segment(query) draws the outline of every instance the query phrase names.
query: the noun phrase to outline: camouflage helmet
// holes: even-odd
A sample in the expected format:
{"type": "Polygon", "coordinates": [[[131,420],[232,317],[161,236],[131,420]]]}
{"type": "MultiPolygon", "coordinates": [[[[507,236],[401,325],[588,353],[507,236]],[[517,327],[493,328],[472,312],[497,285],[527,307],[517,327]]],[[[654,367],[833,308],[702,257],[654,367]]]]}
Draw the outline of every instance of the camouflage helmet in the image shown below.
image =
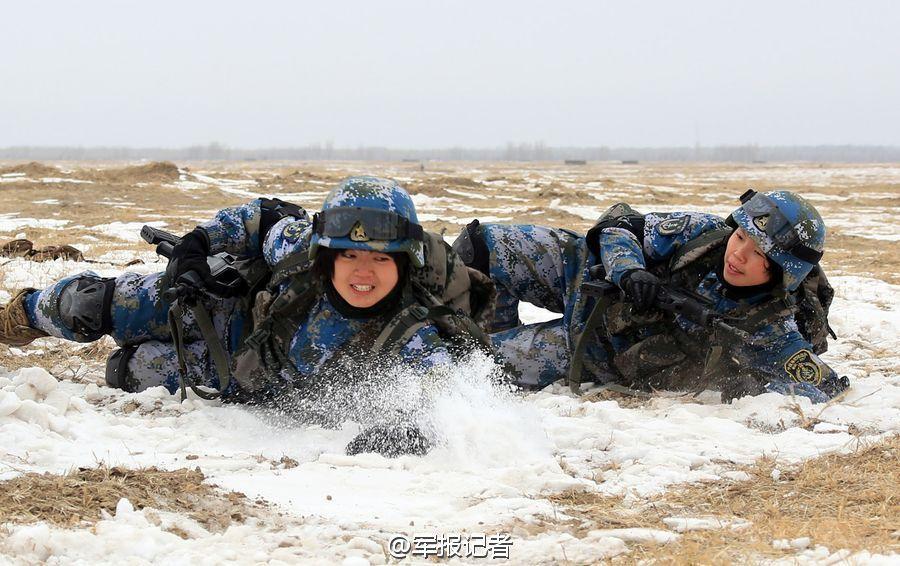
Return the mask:
{"type": "Polygon", "coordinates": [[[321,211],[314,216],[309,252],[310,259],[314,259],[319,246],[334,249],[352,249],[392,253],[407,253],[414,268],[424,267],[423,230],[418,220],[414,204],[409,194],[395,181],[368,176],[359,176],[345,179],[327,195],[321,211]]]}
{"type": "Polygon", "coordinates": [[[783,285],[786,290],[793,291],[798,287],[822,257],[825,244],[826,228],[823,220],[814,206],[793,192],[781,190],[759,194],[751,188],[741,196],[741,206],[730,215],[737,226],[741,227],[760,248],[769,259],[781,267],[783,274],[783,285]]]}

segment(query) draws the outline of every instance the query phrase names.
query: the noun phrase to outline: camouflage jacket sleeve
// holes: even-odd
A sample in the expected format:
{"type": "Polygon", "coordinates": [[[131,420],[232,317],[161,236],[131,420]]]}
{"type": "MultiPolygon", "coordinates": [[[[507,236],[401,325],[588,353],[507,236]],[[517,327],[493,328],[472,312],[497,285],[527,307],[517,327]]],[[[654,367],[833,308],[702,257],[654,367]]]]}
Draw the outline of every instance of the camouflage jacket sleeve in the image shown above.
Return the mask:
{"type": "Polygon", "coordinates": [[[761,340],[761,346],[747,348],[750,364],[759,369],[768,377],[768,383],[763,384],[766,390],[786,394],[802,395],[809,398],[814,402],[824,402],[841,392],[847,385],[845,378],[841,378],[813,352],[812,346],[804,339],[792,318],[765,327],[753,337],[761,340]]]}
{"type": "Polygon", "coordinates": [[[633,269],[647,268],[648,264],[660,263],[666,260],[684,244],[708,231],[725,227],[724,220],[714,215],[698,213],[675,212],[671,213],[651,213],[644,216],[643,242],[639,242],[635,234],[625,228],[611,227],[603,229],[599,236],[600,254],[609,281],[619,286],[622,275],[633,269]]]}
{"type": "Polygon", "coordinates": [[[212,220],[199,225],[206,232],[209,237],[211,253],[225,252],[241,256],[250,256],[258,254],[260,247],[260,239],[259,229],[261,214],[261,199],[257,199],[249,203],[239,206],[226,208],[218,212],[212,220]]]}
{"type": "Polygon", "coordinates": [[[200,225],[209,236],[211,253],[227,252],[238,256],[251,257],[258,255],[261,249],[269,264],[275,264],[289,254],[300,251],[305,252],[308,246],[311,223],[308,219],[298,219],[288,216],[281,219],[271,227],[266,235],[260,235],[261,199],[257,199],[247,204],[224,209],[218,212],[213,220],[200,225]],[[265,242],[259,241],[265,236],[265,242]]]}

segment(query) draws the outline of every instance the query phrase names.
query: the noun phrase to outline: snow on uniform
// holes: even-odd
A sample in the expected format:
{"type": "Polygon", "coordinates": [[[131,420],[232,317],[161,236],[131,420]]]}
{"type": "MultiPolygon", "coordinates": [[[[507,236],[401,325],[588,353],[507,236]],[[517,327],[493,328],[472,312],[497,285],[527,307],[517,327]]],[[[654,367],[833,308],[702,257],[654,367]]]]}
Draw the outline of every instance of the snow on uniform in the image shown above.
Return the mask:
{"type": "MultiPolygon", "coordinates": [[[[176,351],[171,341],[167,319],[170,304],[162,298],[164,273],[145,275],[126,273],[116,278],[112,304],[112,330],[110,334],[119,346],[137,346],[136,351],[127,366],[137,391],[161,384],[174,393],[180,385],[176,351]]],[[[258,198],[251,203],[221,210],[212,221],[200,225],[209,235],[211,254],[226,252],[240,256],[253,257],[261,254],[271,266],[293,254],[307,254],[312,221],[284,217],[271,227],[263,243],[257,229],[247,227],[259,226],[260,202],[258,198]]],[[[316,301],[292,338],[289,358],[302,377],[311,378],[357,334],[371,329],[372,321],[346,318],[322,294],[316,301]]],[[[29,317],[33,326],[57,337],[78,341],[87,341],[69,330],[59,317],[57,304],[60,291],[76,276],[64,279],[45,289],[30,296],[27,303],[29,317]]],[[[450,356],[435,328],[429,325],[417,331],[400,350],[401,361],[423,369],[450,362],[450,356]]],[[[188,373],[197,383],[213,387],[219,386],[219,378],[192,315],[188,313],[184,317],[188,373]]],[[[231,354],[237,348],[246,316],[238,307],[239,300],[208,297],[204,301],[218,333],[231,354]]],[[[236,383],[232,382],[226,395],[235,393],[236,383]]]]}
{"type": "MultiPolygon", "coordinates": [[[[533,324],[491,335],[496,347],[518,373],[520,383],[529,386],[543,386],[567,375],[571,352],[595,301],[582,295],[580,286],[597,260],[583,237],[550,228],[482,224],[482,233],[490,253],[490,274],[497,284],[506,312],[506,325],[516,324],[512,314],[521,299],[564,315],[560,319],[537,329],[533,324]],[[553,360],[553,366],[537,363],[542,357],[553,360]]],[[[583,381],[606,382],[636,370],[627,366],[636,360],[626,352],[640,341],[650,340],[643,352],[658,358],[652,366],[665,368],[662,381],[684,385],[701,372],[706,346],[712,338],[706,330],[678,315],[674,322],[683,333],[667,331],[657,316],[646,325],[614,337],[608,351],[601,340],[591,340],[586,351],[583,381]],[[611,366],[609,356],[615,356],[616,371],[611,366]]],[[[823,401],[841,390],[836,374],[813,353],[810,345],[799,332],[791,316],[752,330],[753,344],[745,344],[741,350],[742,360],[756,372],[767,377],[766,389],[784,393],[792,390],[816,401],[823,401]]],[[[710,231],[728,228],[723,220],[713,215],[675,212],[643,215],[643,243],[627,228],[606,227],[599,234],[600,255],[609,280],[618,285],[625,272],[638,268],[651,268],[661,265],[687,242],[710,231]]],[[[716,311],[724,314],[772,298],[769,293],[737,300],[726,297],[724,286],[713,268],[693,290],[711,301],[716,311]]],[[[724,372],[731,358],[724,356],[720,370],[724,372]]]]}

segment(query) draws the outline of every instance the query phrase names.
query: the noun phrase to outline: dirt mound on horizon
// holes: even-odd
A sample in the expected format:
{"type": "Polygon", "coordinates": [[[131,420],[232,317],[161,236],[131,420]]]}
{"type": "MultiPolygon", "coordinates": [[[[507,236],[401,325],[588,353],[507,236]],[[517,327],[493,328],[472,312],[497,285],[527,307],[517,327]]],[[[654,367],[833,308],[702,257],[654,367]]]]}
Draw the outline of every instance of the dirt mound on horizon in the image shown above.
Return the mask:
{"type": "Polygon", "coordinates": [[[53,166],[49,166],[38,162],[33,161],[27,163],[14,165],[6,167],[0,168],[0,175],[15,173],[23,173],[30,178],[53,177],[58,177],[63,174],[61,170],[53,166]]]}
{"type": "Polygon", "coordinates": [[[102,182],[126,184],[131,184],[143,182],[167,182],[179,180],[180,174],[178,168],[173,162],[162,161],[114,169],[93,170],[89,172],[90,178],[96,182],[102,182]]]}

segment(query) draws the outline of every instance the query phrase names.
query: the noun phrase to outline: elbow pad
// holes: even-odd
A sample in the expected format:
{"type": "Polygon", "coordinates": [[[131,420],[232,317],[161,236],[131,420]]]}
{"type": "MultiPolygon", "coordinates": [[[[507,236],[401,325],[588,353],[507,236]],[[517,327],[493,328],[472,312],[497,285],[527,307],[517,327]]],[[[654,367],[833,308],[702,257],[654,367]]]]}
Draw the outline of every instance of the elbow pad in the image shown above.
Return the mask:
{"type": "Polygon", "coordinates": [[[600,248],[599,241],[600,233],[605,229],[611,227],[622,228],[632,233],[643,246],[644,236],[644,226],[645,222],[644,215],[637,212],[630,205],[623,203],[618,203],[609,208],[598,220],[596,224],[589,230],[586,236],[586,242],[589,249],[596,257],[600,257],[600,248]]]}
{"type": "Polygon", "coordinates": [[[261,215],[259,229],[259,234],[260,248],[265,240],[269,230],[278,222],[282,219],[289,216],[297,220],[309,220],[307,212],[301,207],[295,204],[286,202],[277,198],[268,199],[262,198],[260,204],[261,215]]]}

